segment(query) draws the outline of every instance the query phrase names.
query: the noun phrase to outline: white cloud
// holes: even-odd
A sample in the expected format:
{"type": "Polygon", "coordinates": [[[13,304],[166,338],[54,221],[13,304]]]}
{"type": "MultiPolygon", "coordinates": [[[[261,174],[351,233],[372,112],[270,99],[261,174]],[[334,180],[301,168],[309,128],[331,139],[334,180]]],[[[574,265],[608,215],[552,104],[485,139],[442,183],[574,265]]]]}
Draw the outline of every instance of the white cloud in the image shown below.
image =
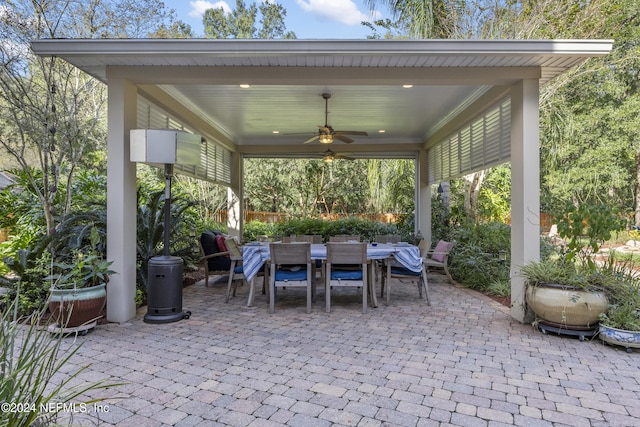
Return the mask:
{"type": "Polygon", "coordinates": [[[222,8],[226,14],[230,13],[232,10],[226,1],[219,1],[214,3],[209,1],[202,0],[190,1],[191,10],[189,13],[189,17],[196,19],[201,19],[204,15],[205,10],[210,9],[215,9],[222,8]]]}
{"type": "Polygon", "coordinates": [[[352,0],[296,0],[296,3],[304,10],[318,16],[349,25],[358,25],[363,21],[370,21],[377,18],[379,13],[375,12],[372,18],[370,14],[361,12],[352,0]]]}

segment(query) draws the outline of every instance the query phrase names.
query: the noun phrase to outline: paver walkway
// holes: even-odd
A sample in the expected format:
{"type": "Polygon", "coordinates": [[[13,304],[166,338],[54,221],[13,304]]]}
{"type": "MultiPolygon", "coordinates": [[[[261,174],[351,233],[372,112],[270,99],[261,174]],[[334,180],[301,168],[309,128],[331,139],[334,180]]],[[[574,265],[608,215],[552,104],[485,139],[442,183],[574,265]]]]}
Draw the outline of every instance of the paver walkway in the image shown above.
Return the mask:
{"type": "Polygon", "coordinates": [[[74,425],[161,426],[402,426],[503,426],[640,426],[640,352],[630,354],[596,340],[582,342],[575,338],[541,334],[530,325],[517,323],[509,317],[507,309],[474,291],[450,285],[438,274],[429,275],[432,307],[419,300],[414,286],[394,287],[390,307],[383,305],[362,315],[359,296],[341,297],[332,303],[333,313],[324,313],[324,300],[320,294],[311,314],[305,314],[304,298],[284,297],[288,290],[278,295],[275,314],[269,316],[267,298],[258,292],[255,309],[246,309],[246,285],[230,303],[225,305],[223,280],[206,289],[201,283],[185,288],[182,308],[192,311],[191,319],[154,326],[143,322],[144,309],[131,323],[102,325],[78,340],[84,343],[65,371],[92,363],[77,379],[91,381],[107,379],[128,384],[103,391],[93,392],[93,396],[108,397],[88,421],[84,416],[75,416],[74,425]]]}

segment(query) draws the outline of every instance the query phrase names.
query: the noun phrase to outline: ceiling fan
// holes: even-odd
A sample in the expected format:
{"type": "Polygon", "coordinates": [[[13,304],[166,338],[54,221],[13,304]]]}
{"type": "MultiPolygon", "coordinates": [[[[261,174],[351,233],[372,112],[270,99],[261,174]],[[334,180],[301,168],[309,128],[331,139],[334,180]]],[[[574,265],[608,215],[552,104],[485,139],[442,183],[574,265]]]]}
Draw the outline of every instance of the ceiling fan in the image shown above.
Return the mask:
{"type": "Polygon", "coordinates": [[[353,142],[354,140],[344,135],[353,135],[368,136],[368,132],[362,131],[334,130],[328,123],[328,101],[331,97],[331,93],[323,93],[322,96],[325,100],[325,126],[318,126],[319,130],[310,138],[303,142],[306,144],[312,142],[317,139],[322,143],[328,144],[332,143],[335,139],[347,143],[353,142]]]}
{"type": "Polygon", "coordinates": [[[328,149],[322,154],[324,163],[333,163],[336,159],[355,160],[355,158],[344,155],[341,155],[336,153],[330,149],[328,149]]]}

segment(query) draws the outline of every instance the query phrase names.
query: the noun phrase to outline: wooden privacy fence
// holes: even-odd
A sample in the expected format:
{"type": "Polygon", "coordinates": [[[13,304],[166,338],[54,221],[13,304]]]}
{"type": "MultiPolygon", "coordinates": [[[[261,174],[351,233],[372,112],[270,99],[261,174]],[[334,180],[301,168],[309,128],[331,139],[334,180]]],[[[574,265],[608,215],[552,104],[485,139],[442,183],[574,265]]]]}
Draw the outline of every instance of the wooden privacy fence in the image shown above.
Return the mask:
{"type": "MultiPolygon", "coordinates": [[[[375,222],[386,223],[397,223],[397,222],[401,214],[391,213],[382,213],[378,214],[353,214],[349,215],[345,214],[321,214],[320,218],[324,220],[337,220],[350,217],[354,217],[375,222]]],[[[245,211],[244,214],[244,222],[246,223],[255,220],[267,223],[271,223],[284,222],[290,218],[290,216],[283,213],[269,212],[245,211]]],[[[228,212],[225,210],[219,210],[212,217],[213,220],[218,223],[226,223],[228,218],[228,212]]]]}

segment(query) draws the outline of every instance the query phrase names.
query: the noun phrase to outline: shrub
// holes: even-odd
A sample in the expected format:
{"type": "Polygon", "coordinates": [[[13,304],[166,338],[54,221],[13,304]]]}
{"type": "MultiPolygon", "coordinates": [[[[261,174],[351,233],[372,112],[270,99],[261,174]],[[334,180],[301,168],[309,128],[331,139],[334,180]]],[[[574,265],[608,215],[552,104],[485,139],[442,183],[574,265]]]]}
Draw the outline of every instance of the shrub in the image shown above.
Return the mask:
{"type": "Polygon", "coordinates": [[[35,311],[39,311],[45,304],[48,298],[50,283],[43,279],[50,274],[51,255],[47,250],[50,240],[47,236],[41,235],[34,238],[26,249],[21,249],[13,256],[4,257],[4,262],[12,274],[8,276],[0,276],[0,286],[6,287],[9,291],[3,296],[3,301],[7,303],[16,299],[16,308],[19,315],[29,315],[35,311]]]}
{"type": "Polygon", "coordinates": [[[453,278],[471,288],[485,291],[494,281],[509,280],[510,260],[510,227],[505,224],[495,222],[483,223],[466,222],[460,227],[451,232],[451,238],[457,242],[449,256],[450,271],[453,278]]]}
{"type": "Polygon", "coordinates": [[[244,229],[243,241],[256,241],[258,236],[271,236],[276,234],[275,232],[276,224],[272,223],[266,223],[258,220],[254,220],[245,224],[244,229]]]}
{"type": "MultiPolygon", "coordinates": [[[[244,233],[243,237],[245,241],[254,241],[258,235],[277,235],[281,236],[296,235],[321,235],[324,241],[328,241],[330,236],[343,234],[348,235],[359,235],[363,239],[367,239],[372,240],[376,234],[397,234],[402,232],[396,224],[386,224],[365,220],[355,217],[348,218],[331,221],[319,219],[294,219],[279,223],[268,224],[258,221],[252,221],[245,225],[244,233]]],[[[411,233],[403,232],[401,237],[406,241],[413,241],[413,229],[411,233]]]]}

